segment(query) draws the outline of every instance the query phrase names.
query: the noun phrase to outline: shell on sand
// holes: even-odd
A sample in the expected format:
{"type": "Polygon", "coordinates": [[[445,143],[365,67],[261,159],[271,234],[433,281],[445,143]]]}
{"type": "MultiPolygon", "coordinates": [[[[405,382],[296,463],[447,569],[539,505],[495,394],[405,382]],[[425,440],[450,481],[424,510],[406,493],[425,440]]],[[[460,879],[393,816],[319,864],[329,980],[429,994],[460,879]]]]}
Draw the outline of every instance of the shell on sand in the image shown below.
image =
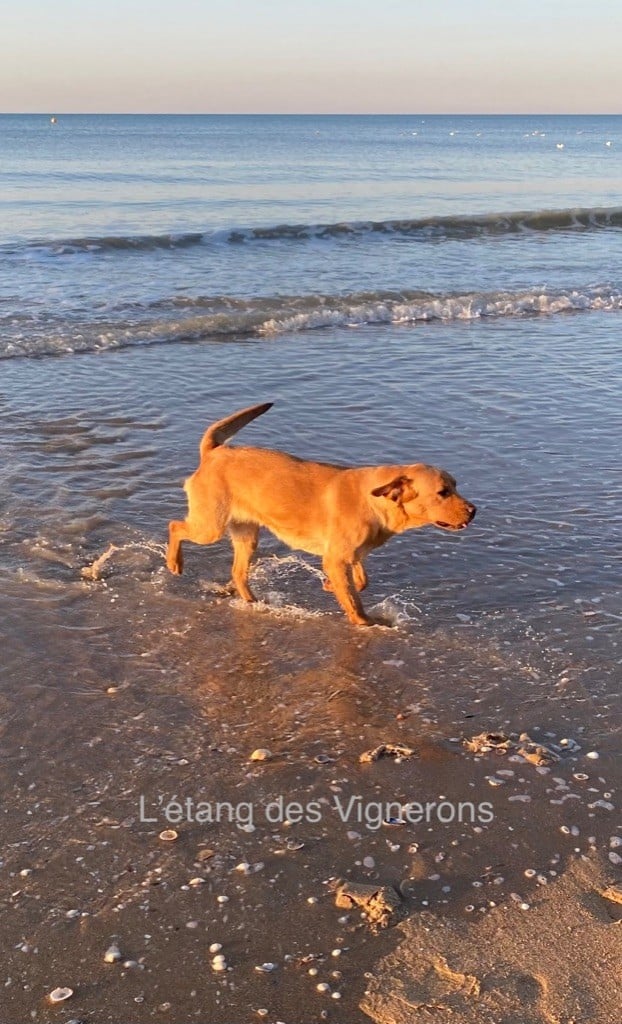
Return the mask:
{"type": "Polygon", "coordinates": [[[48,1000],[52,1003],[57,1003],[62,1002],[70,998],[73,994],[73,990],[68,987],[57,987],[49,993],[48,1000]]]}

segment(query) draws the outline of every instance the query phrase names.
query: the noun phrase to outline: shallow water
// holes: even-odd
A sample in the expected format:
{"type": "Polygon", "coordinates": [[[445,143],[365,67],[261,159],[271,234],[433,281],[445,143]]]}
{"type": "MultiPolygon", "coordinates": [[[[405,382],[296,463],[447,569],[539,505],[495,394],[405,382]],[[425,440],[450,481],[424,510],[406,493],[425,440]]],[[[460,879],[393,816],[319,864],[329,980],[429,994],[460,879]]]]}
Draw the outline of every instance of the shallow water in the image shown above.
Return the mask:
{"type": "MultiPolygon", "coordinates": [[[[372,601],[397,596],[422,607],[435,620],[473,612],[533,615],[534,602],[568,605],[599,599],[603,607],[619,593],[615,555],[621,527],[615,487],[620,416],[614,377],[617,338],[611,314],[592,315],[588,347],[576,318],[523,323],[409,328],[385,334],[372,328],[321,334],[301,342],[293,335],[272,345],[245,342],[194,346],[5,365],[3,423],[5,506],[5,544],[14,552],[16,535],[32,546],[65,553],[69,565],[78,558],[77,545],[96,554],[97,545],[131,535],[140,544],[164,542],[167,519],[183,513],[185,499],[178,483],[195,468],[198,441],[208,422],[246,404],[266,399],[275,401],[275,408],[245,432],[248,443],[283,448],[301,456],[361,464],[424,461],[444,466],[457,477],[461,491],[478,505],[479,515],[469,532],[454,538],[429,528],[398,538],[371,558],[372,601]]],[[[224,580],[228,548],[225,542],[210,550],[192,549],[187,562],[192,575],[224,580]]],[[[313,573],[302,573],[300,605],[322,604],[313,573]]],[[[284,552],[268,538],[261,550],[284,552]]],[[[50,574],[50,564],[43,561],[40,572],[50,574]]],[[[188,590],[184,580],[168,585],[188,590]]]]}
{"type": "MultiPolygon", "coordinates": [[[[209,421],[254,401],[275,400],[275,408],[245,431],[247,442],[286,449],[300,456],[353,463],[430,461],[448,469],[480,511],[469,530],[455,537],[429,527],[402,535],[371,556],[365,606],[397,623],[406,645],[441,627],[487,646],[534,630],[556,651],[577,655],[591,668],[585,685],[596,692],[619,667],[619,548],[621,524],[615,488],[620,415],[611,371],[617,342],[610,315],[590,316],[591,344],[586,348],[576,319],[470,326],[405,328],[386,337],[373,328],[315,336],[301,345],[296,335],[271,345],[246,342],[191,346],[6,364],[2,413],[3,481],[3,586],[6,615],[15,615],[15,601],[34,600],[51,616],[50,639],[63,618],[65,601],[88,610],[91,590],[78,574],[112,543],[119,548],[103,571],[131,591],[130,607],[184,603],[190,616],[206,604],[220,607],[231,558],[226,540],[208,549],[189,546],[184,577],[169,577],[162,562],[167,520],[185,514],[181,481],[196,465],[198,439],[209,421]]],[[[289,551],[265,533],[252,581],[267,609],[289,609],[292,646],[295,652],[297,620],[321,614],[328,629],[339,623],[339,609],[321,589],[318,559],[289,551]]],[[[153,638],[156,643],[162,627],[157,615],[153,638]]]]}

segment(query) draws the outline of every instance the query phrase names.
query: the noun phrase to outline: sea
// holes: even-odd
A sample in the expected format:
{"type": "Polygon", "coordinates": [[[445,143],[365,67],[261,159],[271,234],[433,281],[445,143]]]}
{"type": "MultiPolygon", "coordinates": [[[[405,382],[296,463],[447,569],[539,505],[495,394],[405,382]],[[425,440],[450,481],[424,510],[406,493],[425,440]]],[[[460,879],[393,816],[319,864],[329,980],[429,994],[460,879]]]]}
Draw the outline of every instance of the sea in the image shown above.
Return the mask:
{"type": "MultiPolygon", "coordinates": [[[[509,599],[571,593],[579,601],[619,582],[619,543],[620,313],[622,309],[622,118],[587,116],[2,116],[0,120],[0,346],[6,515],[22,531],[43,525],[37,507],[45,494],[45,520],[55,490],[158,540],[180,496],[155,490],[150,475],[172,482],[194,468],[196,444],[207,423],[249,403],[273,400],[277,406],[245,439],[276,445],[305,456],[355,463],[432,461],[449,468],[481,511],[472,536],[430,539],[467,570],[459,584],[470,587],[469,572],[485,575],[461,610],[497,606],[499,582],[509,599]],[[157,431],[158,462],[135,492],[117,478],[113,454],[126,447],[133,456],[132,481],[139,481],[144,437],[157,431]],[[48,485],[32,489],[30,512],[14,505],[30,470],[50,474],[48,485]],[[82,459],[93,473],[90,493],[76,467],[82,459]],[[40,452],[34,452],[28,426],[42,433],[40,452]],[[15,448],[31,453],[20,470],[15,448]],[[100,456],[110,481],[94,470],[100,456]]],[[[392,589],[411,595],[410,562],[422,539],[409,537],[407,567],[392,568],[391,547],[376,558],[392,589]]],[[[425,564],[442,604],[456,581],[425,564]]]]}
{"type": "MultiPolygon", "coordinates": [[[[92,914],[74,954],[119,932],[132,885],[119,897],[118,870],[128,862],[138,893],[145,872],[178,868],[177,894],[194,872],[190,847],[208,839],[225,866],[258,859],[260,839],[224,828],[216,838],[187,823],[177,852],[157,861],[158,828],[139,817],[139,794],[149,794],[148,806],[205,788],[209,800],[253,784],[255,800],[324,789],[394,797],[398,778],[425,795],[491,796],[484,771],[460,755],[462,737],[488,731],[538,738],[575,757],[559,786],[590,786],[591,797],[553,808],[546,776],[504,773],[516,803],[497,797],[497,823],[467,847],[481,869],[504,859],[511,838],[520,893],[525,864],[558,863],[571,824],[606,852],[619,779],[621,623],[622,116],[258,116],[54,115],[0,115],[0,719],[7,864],[18,872],[29,859],[46,871],[19,886],[48,885],[13,920],[10,947],[33,935],[52,963],[48,981],[72,981],[51,940],[74,906],[92,914]],[[232,442],[276,448],[307,458],[352,465],[432,463],[449,471],[479,511],[470,527],[455,535],[429,527],[397,537],[369,557],[364,605],[378,625],[352,628],[322,584],[319,561],[263,535],[250,581],[259,602],[247,607],[226,590],[231,558],[227,539],[211,547],[186,546],[184,575],[173,578],[163,564],[168,521],[185,516],[183,481],[197,466],[199,440],[210,422],[261,401],[275,404],[232,442]],[[433,752],[410,769],[361,778],[358,757],[364,747],[401,740],[433,752]],[[77,882],[72,842],[97,860],[91,890],[77,882]],[[255,747],[272,750],[271,775],[249,775],[247,757],[255,747]]],[[[187,989],[203,985],[205,950],[192,946],[172,895],[158,926],[133,902],[135,945],[176,932],[184,960],[176,966],[162,945],[162,978],[196,961],[187,989]]],[[[317,893],[328,876],[353,870],[345,830],[321,838],[312,830],[300,837],[317,893]]],[[[12,991],[15,1019],[28,1017],[42,976],[18,950],[12,991]]],[[[281,911],[267,882],[261,900],[268,926],[254,941],[263,961],[276,959],[267,942],[299,914],[281,911]]],[[[203,1012],[213,1020],[231,1019],[214,983],[208,977],[203,1012]]],[[[293,862],[277,886],[298,894],[302,876],[293,862]]],[[[149,1020],[156,1006],[137,991],[133,1020],[149,1020]]],[[[295,987],[274,1013],[294,1013],[304,995],[295,987]]],[[[403,858],[379,836],[376,863],[403,858]]],[[[103,1004],[82,986],[86,1016],[103,1004]]],[[[238,985],[236,1019],[250,1006],[238,985]]],[[[159,998],[182,998],[172,979],[159,998]]],[[[191,998],[175,1019],[194,1019],[191,998]]],[[[470,879],[469,858],[453,874],[470,879]]],[[[273,863],[273,848],[261,848],[261,862],[273,863]]],[[[123,1017],[123,1000],[106,1021],[123,1017]]]]}

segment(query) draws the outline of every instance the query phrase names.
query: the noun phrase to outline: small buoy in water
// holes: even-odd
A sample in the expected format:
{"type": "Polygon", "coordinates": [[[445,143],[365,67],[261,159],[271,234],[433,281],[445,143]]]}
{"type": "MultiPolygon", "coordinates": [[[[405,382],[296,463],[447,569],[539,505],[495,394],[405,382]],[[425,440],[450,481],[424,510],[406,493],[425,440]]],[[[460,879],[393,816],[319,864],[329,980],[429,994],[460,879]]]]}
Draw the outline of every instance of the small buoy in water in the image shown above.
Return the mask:
{"type": "Polygon", "coordinates": [[[53,115],[50,119],[50,123],[54,125],[55,124],[57,124],[57,118],[54,116],[53,115]]]}

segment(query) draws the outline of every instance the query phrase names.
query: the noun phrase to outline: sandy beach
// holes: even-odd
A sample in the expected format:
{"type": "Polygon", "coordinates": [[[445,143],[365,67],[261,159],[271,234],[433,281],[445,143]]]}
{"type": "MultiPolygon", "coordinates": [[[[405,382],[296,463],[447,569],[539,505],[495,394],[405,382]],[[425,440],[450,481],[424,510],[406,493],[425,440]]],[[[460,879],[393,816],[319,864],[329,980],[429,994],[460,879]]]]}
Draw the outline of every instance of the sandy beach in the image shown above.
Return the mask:
{"type": "MultiPolygon", "coordinates": [[[[129,565],[113,557],[101,581],[73,583],[75,600],[64,614],[62,643],[25,689],[21,669],[4,701],[2,783],[5,794],[3,838],[5,977],[3,1019],[123,1021],[411,1021],[438,1020],[615,1024],[619,1007],[622,904],[601,894],[621,876],[609,857],[622,838],[613,803],[620,782],[615,740],[604,730],[580,734],[571,715],[577,699],[591,722],[600,714],[580,686],[581,666],[546,665],[546,679],[556,679],[557,697],[552,701],[532,646],[483,657],[470,644],[469,631],[425,630],[418,651],[389,629],[354,632],[345,623],[314,620],[297,623],[298,654],[290,657],[291,623],[266,611],[249,612],[222,602],[200,604],[189,618],[185,600],[158,622],[159,601],[149,604],[150,629],[164,637],[156,649],[141,644],[144,609],[128,636],[129,565]],[[557,745],[572,732],[582,747],[546,770],[510,753],[470,754],[459,739],[493,728],[529,733],[557,745]],[[337,880],[391,888],[401,895],[394,915],[378,930],[360,905],[345,910],[334,905],[337,880]],[[443,802],[445,821],[452,806],[491,807],[494,819],[486,824],[456,821],[394,824],[395,804],[443,802]],[[360,763],[360,754],[386,743],[406,745],[414,756],[360,763]],[[88,666],[76,667],[68,639],[78,633],[88,651],[88,666]],[[74,991],[65,1004],[51,1008],[45,996],[60,987],[74,991]],[[468,679],[457,708],[446,681],[468,679]],[[120,962],[103,962],[112,943],[120,950],[120,962]],[[267,761],[250,760],[258,747],[272,752],[267,761]],[[226,971],[212,969],[217,953],[225,956],[226,971]],[[520,700],[499,698],[510,686],[520,700]]],[[[27,603],[19,610],[22,636],[47,628],[37,609],[27,603]]]]}

